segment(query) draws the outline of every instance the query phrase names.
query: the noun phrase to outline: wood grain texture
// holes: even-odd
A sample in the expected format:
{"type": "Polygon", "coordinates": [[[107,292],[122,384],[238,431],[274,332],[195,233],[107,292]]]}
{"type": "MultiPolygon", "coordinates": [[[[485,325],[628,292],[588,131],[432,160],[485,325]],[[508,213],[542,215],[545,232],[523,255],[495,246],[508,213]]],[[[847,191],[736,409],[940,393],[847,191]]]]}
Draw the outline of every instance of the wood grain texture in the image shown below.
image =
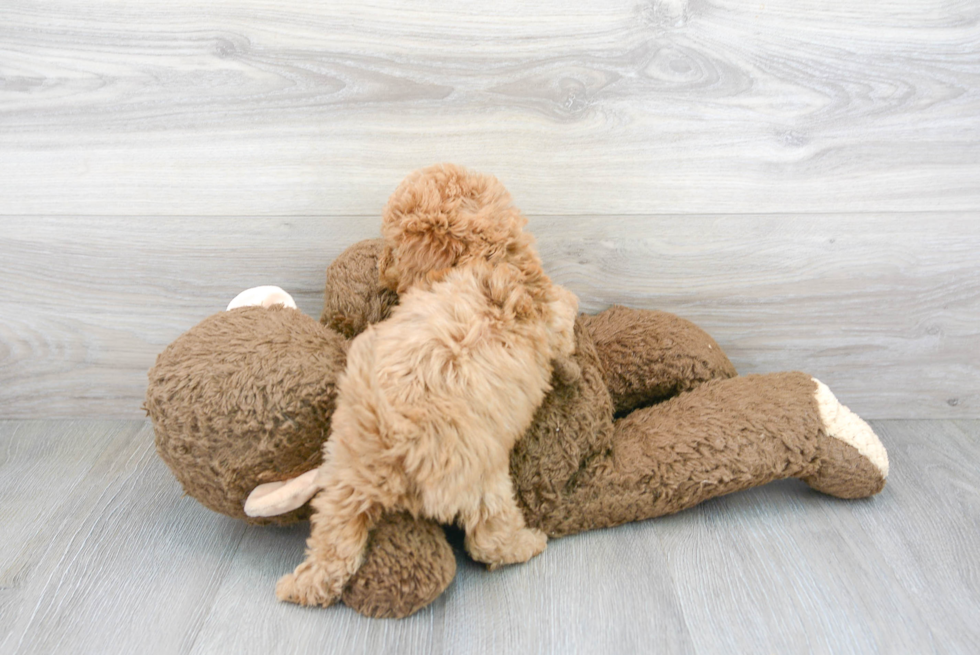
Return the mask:
{"type": "Polygon", "coordinates": [[[447,600],[445,596],[415,615],[405,620],[372,620],[342,607],[320,610],[295,607],[287,608],[275,598],[274,590],[278,577],[292,570],[302,560],[306,538],[309,534],[308,523],[288,528],[249,528],[190,652],[196,655],[225,652],[248,654],[294,653],[298,655],[363,654],[393,655],[448,652],[444,634],[447,628],[444,610],[447,600]]]}
{"type": "Polygon", "coordinates": [[[41,547],[35,557],[40,561],[22,573],[8,591],[0,629],[0,652],[15,653],[88,652],[92,653],[155,652],[164,653],[187,652],[243,532],[244,525],[185,502],[176,481],[155,454],[152,427],[144,421],[93,422],[84,428],[65,429],[61,423],[33,422],[23,425],[3,423],[1,449],[12,449],[31,466],[3,467],[4,477],[11,476],[13,484],[3,490],[2,505],[35,497],[34,485],[44,480],[62,495],[65,503],[55,514],[13,524],[14,535],[36,531],[30,540],[41,547]],[[65,484],[57,474],[65,456],[56,448],[24,452],[20,442],[44,442],[44,436],[55,443],[73,441],[94,446],[109,442],[83,480],[73,485],[65,484]],[[19,429],[13,434],[6,432],[11,426],[19,429]]]}
{"type": "Polygon", "coordinates": [[[547,554],[559,552],[557,557],[539,557],[523,566],[488,573],[482,565],[460,557],[457,578],[446,597],[447,652],[594,653],[609,650],[626,653],[694,653],[696,638],[691,631],[700,628],[686,621],[655,525],[634,525],[617,529],[615,539],[609,539],[610,531],[598,531],[550,541],[547,554]]]}
{"type": "Polygon", "coordinates": [[[980,611],[980,573],[975,552],[980,533],[980,421],[947,422],[919,421],[877,421],[872,424],[888,449],[891,466],[888,485],[882,495],[862,501],[842,501],[802,490],[798,483],[786,482],[720,498],[657,524],[688,622],[705,623],[719,616],[739,616],[740,620],[716,623],[716,630],[692,631],[698,651],[846,653],[876,652],[971,653],[980,648],[980,634],[975,627],[980,611]],[[719,528],[729,537],[724,543],[716,538],[719,528]]]}
{"type": "Polygon", "coordinates": [[[888,2],[692,0],[462,3],[332,2],[245,0],[123,0],[106,4],[5,0],[0,30],[0,214],[182,215],[375,215],[388,192],[407,171],[435,161],[452,160],[497,173],[533,214],[730,213],[978,210],[980,195],[980,9],[974,0],[892,0],[888,2]]]}
{"type": "Polygon", "coordinates": [[[881,555],[883,564],[891,568],[901,587],[892,593],[912,598],[930,631],[937,652],[971,653],[980,650],[980,630],[976,629],[980,608],[980,562],[976,554],[980,533],[980,421],[965,422],[937,422],[884,423],[879,426],[879,433],[895,466],[890,476],[908,481],[895,487],[888,501],[878,508],[864,508],[854,514],[854,523],[842,525],[847,530],[859,531],[862,547],[873,548],[881,555]],[[952,625],[973,625],[969,631],[956,630],[952,625]]]}
{"type": "Polygon", "coordinates": [[[70,652],[212,653],[381,654],[661,652],[706,654],[722,652],[974,654],[980,647],[980,571],[975,554],[980,528],[980,420],[949,421],[873,421],[890,454],[891,472],[885,491],[870,500],[844,501],[817,494],[798,481],[786,481],[719,498],[677,515],[552,541],[545,553],[528,564],[489,573],[460,554],[457,579],[437,602],[406,620],[367,620],[345,607],[305,609],[275,601],[274,580],[301,560],[307,526],[285,529],[248,527],[208,511],[181,494],[176,481],[152,452],[152,430],[142,421],[0,421],[0,515],[4,530],[0,592],[0,652],[16,655],[70,652]],[[51,488],[38,496],[33,485],[38,477],[49,479],[51,488]],[[36,517],[18,510],[38,498],[36,517]],[[10,575],[11,562],[27,562],[10,575]]]}
{"type": "Polygon", "coordinates": [[[50,526],[72,521],[73,497],[82,486],[82,482],[98,461],[103,452],[117,439],[131,437],[135,430],[132,425],[107,422],[64,422],[55,426],[37,422],[0,422],[0,524],[3,534],[0,556],[0,644],[7,644],[18,610],[10,604],[14,595],[28,578],[44,577],[44,571],[59,554],[51,539],[50,526]]]}
{"type": "MultiPolygon", "coordinates": [[[[715,337],[743,374],[800,369],[823,380],[855,411],[869,417],[980,417],[980,271],[975,260],[980,248],[980,222],[968,214],[930,213],[926,214],[868,214],[856,223],[850,215],[785,216],[530,217],[545,264],[556,280],[580,295],[582,311],[597,312],[615,303],[673,312],[695,321],[715,337]]],[[[230,218],[122,217],[7,218],[0,242],[0,417],[139,417],[149,367],[164,346],[209,314],[221,310],[242,288],[276,283],[295,295],[303,312],[319,316],[325,266],[350,243],[377,235],[380,219],[351,217],[230,218]]]]}

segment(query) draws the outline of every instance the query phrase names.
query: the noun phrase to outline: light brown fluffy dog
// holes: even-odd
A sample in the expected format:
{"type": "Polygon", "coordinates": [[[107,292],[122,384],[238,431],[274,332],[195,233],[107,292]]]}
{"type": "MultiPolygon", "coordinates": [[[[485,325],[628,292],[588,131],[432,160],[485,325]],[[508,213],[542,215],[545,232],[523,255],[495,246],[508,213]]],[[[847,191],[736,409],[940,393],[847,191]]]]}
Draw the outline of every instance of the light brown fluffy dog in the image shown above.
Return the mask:
{"type": "Polygon", "coordinates": [[[496,180],[452,167],[436,167],[409,178],[393,196],[385,212],[384,229],[387,245],[380,270],[384,280],[403,295],[389,319],[369,328],[352,342],[318,481],[322,489],[312,502],[314,511],[306,561],[278,582],[278,598],[308,605],[330,605],[361,563],[370,530],[383,511],[402,509],[445,522],[458,521],[466,532],[466,547],[474,558],[494,566],[526,561],[546,548],[545,534],[527,528],[515,500],[509,472],[509,452],[527,429],[550,384],[553,359],[571,355],[577,300],[545,276],[530,236],[522,230],[525,221],[496,180]]]}

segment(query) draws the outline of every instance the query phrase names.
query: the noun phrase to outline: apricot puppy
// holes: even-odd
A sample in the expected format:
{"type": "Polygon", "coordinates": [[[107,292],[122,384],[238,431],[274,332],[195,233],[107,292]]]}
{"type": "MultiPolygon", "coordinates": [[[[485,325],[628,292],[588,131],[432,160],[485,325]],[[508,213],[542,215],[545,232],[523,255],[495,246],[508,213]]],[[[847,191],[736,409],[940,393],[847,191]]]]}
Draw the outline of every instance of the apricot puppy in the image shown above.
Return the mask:
{"type": "Polygon", "coordinates": [[[306,561],[278,582],[277,597],[304,605],[332,605],[361,564],[370,530],[383,511],[403,509],[444,522],[457,521],[466,530],[466,548],[475,559],[495,566],[526,561],[546,548],[545,533],[527,528],[515,500],[509,472],[509,452],[527,429],[550,384],[553,358],[572,354],[577,300],[570,292],[549,283],[529,293],[524,272],[507,262],[495,266],[479,260],[446,271],[438,281],[408,289],[388,320],[369,328],[353,341],[338,392],[338,401],[317,482],[322,489],[312,501],[313,512],[306,561]]]}

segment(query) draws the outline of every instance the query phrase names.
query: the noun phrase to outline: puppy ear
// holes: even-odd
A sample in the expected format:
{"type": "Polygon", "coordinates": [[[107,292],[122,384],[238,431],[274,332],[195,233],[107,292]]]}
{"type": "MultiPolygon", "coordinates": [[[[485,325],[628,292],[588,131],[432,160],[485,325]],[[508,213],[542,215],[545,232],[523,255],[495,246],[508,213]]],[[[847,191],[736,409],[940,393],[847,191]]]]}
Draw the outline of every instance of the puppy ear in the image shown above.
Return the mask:
{"type": "Polygon", "coordinates": [[[444,279],[453,270],[452,266],[430,271],[425,276],[425,282],[430,286],[444,279]]]}
{"type": "Polygon", "coordinates": [[[535,313],[535,304],[531,296],[523,286],[516,290],[512,293],[505,308],[513,312],[516,317],[521,318],[527,318],[531,316],[535,313]]]}
{"type": "Polygon", "coordinates": [[[525,276],[521,270],[510,264],[502,264],[492,268],[487,282],[490,298],[507,313],[513,313],[516,318],[525,318],[531,316],[535,308],[534,302],[525,285],[525,276]]]}
{"type": "Polygon", "coordinates": [[[397,290],[398,286],[398,274],[395,265],[394,254],[391,245],[385,245],[382,250],[378,258],[377,265],[380,283],[383,287],[393,291],[397,290]]]}
{"type": "Polygon", "coordinates": [[[465,249],[463,242],[445,233],[430,231],[426,232],[403,233],[402,239],[391,252],[392,263],[388,265],[388,277],[395,282],[398,293],[402,293],[415,284],[428,280],[430,272],[436,275],[436,279],[440,279],[443,271],[454,266],[460,255],[465,249]]]}

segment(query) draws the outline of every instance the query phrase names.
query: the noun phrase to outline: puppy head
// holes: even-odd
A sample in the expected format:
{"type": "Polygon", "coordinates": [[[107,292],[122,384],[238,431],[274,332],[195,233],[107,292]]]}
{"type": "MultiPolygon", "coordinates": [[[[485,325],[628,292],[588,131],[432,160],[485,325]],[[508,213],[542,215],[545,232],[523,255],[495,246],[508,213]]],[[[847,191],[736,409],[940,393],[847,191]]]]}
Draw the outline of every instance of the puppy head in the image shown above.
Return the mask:
{"type": "Polygon", "coordinates": [[[379,268],[382,284],[400,293],[414,285],[431,283],[442,278],[448,269],[479,259],[494,264],[509,262],[524,270],[530,264],[541,265],[533,248],[533,238],[523,231],[527,219],[512,204],[510,195],[495,177],[472,172],[456,165],[440,164],[412,173],[395,190],[384,209],[382,226],[385,248],[379,260],[379,268]]]}

